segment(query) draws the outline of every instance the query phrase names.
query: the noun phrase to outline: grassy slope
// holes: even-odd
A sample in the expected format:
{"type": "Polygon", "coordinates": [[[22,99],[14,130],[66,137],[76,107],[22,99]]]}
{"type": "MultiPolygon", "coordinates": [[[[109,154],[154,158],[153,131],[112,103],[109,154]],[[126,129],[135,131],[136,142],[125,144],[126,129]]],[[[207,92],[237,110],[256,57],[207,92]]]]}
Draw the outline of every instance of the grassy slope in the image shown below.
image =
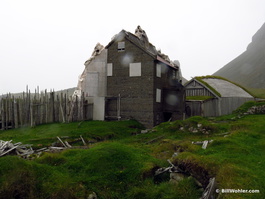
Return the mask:
{"type": "MultiPolygon", "coordinates": [[[[81,123],[40,125],[34,128],[27,128],[0,132],[0,139],[5,140],[11,139],[25,143],[32,143],[34,147],[47,146],[56,141],[56,136],[69,136],[68,140],[74,139],[82,135],[87,141],[92,139],[102,141],[92,145],[89,150],[79,149],[68,150],[61,153],[52,154],[48,153],[33,161],[27,161],[14,156],[0,157],[0,196],[6,198],[83,198],[93,191],[101,198],[200,198],[201,192],[192,179],[188,178],[177,185],[169,183],[166,181],[156,185],[153,181],[153,172],[156,167],[169,166],[166,160],[169,159],[176,164],[185,165],[192,165],[191,170],[199,167],[207,170],[209,177],[216,177],[219,189],[258,189],[262,193],[256,194],[222,194],[220,198],[264,198],[265,176],[264,168],[265,164],[265,136],[264,132],[265,126],[265,115],[248,115],[236,120],[237,114],[218,118],[209,118],[193,117],[187,120],[164,123],[154,128],[151,133],[132,135],[140,131],[141,125],[134,121],[110,122],[89,121],[81,123]],[[204,150],[198,145],[190,144],[194,141],[211,140],[215,140],[204,150]],[[203,133],[200,129],[197,133],[190,132],[191,127],[195,128],[198,124],[202,124],[202,128],[206,129],[208,134],[203,133]],[[172,154],[178,150],[179,154],[177,157],[172,158],[172,154]],[[224,137],[225,132],[229,132],[228,136],[224,137]]],[[[242,111],[255,103],[249,103],[242,111]]]]}
{"type": "Polygon", "coordinates": [[[259,88],[248,88],[248,89],[253,95],[254,96],[258,98],[262,98],[265,99],[265,89],[263,88],[257,89],[259,88]]]}

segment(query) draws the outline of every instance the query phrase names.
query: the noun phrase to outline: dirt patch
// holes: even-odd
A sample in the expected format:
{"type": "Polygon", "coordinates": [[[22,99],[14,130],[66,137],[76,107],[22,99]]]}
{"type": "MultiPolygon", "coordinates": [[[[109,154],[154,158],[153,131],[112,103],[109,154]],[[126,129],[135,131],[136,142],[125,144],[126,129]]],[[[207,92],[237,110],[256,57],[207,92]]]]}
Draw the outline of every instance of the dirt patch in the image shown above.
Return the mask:
{"type": "Polygon", "coordinates": [[[210,175],[206,169],[193,162],[189,161],[182,161],[176,160],[172,163],[177,166],[183,171],[187,174],[193,177],[201,183],[204,189],[206,188],[209,182],[209,180],[212,176],[210,175]]]}

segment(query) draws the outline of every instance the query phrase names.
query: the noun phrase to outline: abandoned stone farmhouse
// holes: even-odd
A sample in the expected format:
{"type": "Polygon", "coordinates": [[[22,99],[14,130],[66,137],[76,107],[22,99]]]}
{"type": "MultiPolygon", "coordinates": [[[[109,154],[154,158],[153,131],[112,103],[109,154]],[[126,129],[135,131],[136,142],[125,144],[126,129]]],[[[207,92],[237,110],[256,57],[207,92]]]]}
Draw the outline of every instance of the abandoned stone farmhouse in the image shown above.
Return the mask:
{"type": "Polygon", "coordinates": [[[186,100],[186,117],[195,116],[199,116],[212,117],[230,114],[240,106],[248,101],[253,101],[254,97],[249,94],[246,90],[239,86],[223,78],[219,77],[209,76],[204,77],[195,77],[185,84],[186,100]]]}
{"type": "Polygon", "coordinates": [[[113,37],[111,41],[105,47],[98,43],[95,48],[90,59],[85,62],[85,68],[79,79],[78,88],[75,92],[76,96],[83,92],[87,101],[93,105],[93,113],[91,119],[96,120],[116,120],[135,119],[142,123],[146,128],[150,128],[164,121],[182,119],[185,108],[185,94],[179,62],[170,60],[167,55],[163,54],[152,45],[149,41],[145,31],[139,26],[135,29],[135,34],[123,30],[113,37]]]}

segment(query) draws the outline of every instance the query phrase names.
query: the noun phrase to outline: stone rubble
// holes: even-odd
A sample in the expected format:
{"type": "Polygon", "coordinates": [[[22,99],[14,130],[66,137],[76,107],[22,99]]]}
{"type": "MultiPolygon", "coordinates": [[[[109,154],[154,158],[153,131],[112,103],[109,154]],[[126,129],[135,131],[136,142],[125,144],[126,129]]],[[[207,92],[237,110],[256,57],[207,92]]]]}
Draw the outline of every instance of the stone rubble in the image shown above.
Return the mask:
{"type": "Polygon", "coordinates": [[[194,133],[202,133],[208,135],[210,132],[210,130],[208,130],[205,128],[204,128],[202,124],[198,123],[196,127],[192,126],[188,127],[184,128],[186,127],[180,127],[179,131],[180,130],[181,131],[185,131],[186,128],[189,132],[194,133]]]}
{"type": "Polygon", "coordinates": [[[255,114],[265,114],[265,105],[260,105],[262,106],[253,106],[247,110],[248,111],[244,113],[244,115],[255,114]]]}

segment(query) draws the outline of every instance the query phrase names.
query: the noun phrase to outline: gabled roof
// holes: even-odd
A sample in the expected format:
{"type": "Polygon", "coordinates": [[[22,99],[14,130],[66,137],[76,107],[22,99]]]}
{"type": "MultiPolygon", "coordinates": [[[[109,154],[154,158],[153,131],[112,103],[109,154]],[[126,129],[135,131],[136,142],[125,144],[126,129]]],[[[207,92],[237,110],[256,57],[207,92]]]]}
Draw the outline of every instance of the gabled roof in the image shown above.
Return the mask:
{"type": "Polygon", "coordinates": [[[114,42],[121,41],[125,38],[127,39],[141,49],[152,57],[156,60],[165,64],[175,69],[177,69],[180,67],[178,66],[172,62],[170,62],[163,58],[163,56],[167,56],[162,54],[161,52],[157,51],[155,46],[151,44],[148,40],[141,39],[137,36],[136,35],[124,30],[123,30],[116,34],[105,48],[109,48],[114,42]]]}

